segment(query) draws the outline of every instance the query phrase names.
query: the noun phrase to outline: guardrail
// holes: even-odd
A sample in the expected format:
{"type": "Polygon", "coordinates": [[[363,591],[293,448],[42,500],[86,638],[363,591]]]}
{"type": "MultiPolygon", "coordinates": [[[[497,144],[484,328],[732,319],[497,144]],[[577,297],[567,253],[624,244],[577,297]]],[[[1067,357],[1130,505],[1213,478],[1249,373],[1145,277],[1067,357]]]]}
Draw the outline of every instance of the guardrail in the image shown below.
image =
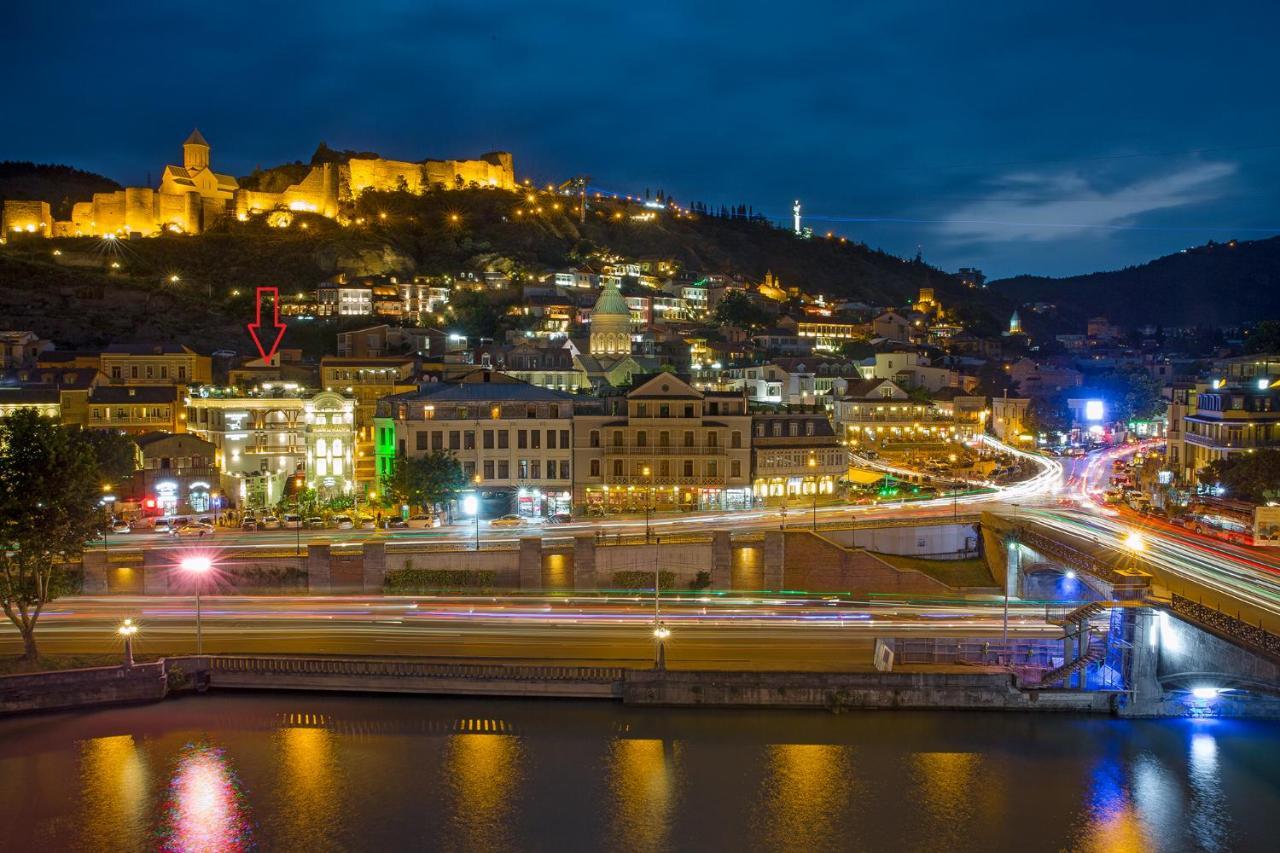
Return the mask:
{"type": "Polygon", "coordinates": [[[1170,610],[1224,638],[1280,661],[1280,636],[1209,606],[1174,593],[1171,597],[1170,610]]]}
{"type": "Polygon", "coordinates": [[[1052,557],[1060,561],[1067,567],[1093,575],[1115,586],[1136,588],[1147,586],[1150,580],[1148,576],[1123,573],[1112,568],[1093,555],[1072,547],[1054,538],[1043,535],[1023,525],[1014,528],[1015,541],[1033,548],[1046,556],[1052,557]]]}

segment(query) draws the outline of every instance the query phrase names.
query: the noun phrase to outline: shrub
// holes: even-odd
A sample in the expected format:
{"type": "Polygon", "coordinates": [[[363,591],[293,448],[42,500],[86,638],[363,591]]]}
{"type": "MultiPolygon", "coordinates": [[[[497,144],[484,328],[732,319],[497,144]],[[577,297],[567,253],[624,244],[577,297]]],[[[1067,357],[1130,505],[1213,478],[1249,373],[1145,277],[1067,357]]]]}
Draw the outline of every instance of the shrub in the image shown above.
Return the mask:
{"type": "Polygon", "coordinates": [[[396,594],[409,594],[456,590],[487,590],[495,587],[496,573],[492,570],[435,570],[407,568],[387,573],[384,583],[385,592],[396,594]]]}
{"type": "MultiPolygon", "coordinates": [[[[653,585],[654,573],[649,571],[619,571],[613,573],[612,579],[613,587],[619,589],[650,589],[653,585]]],[[[670,571],[659,571],[659,589],[674,589],[676,582],[675,573],[670,571]]]]}
{"type": "Polygon", "coordinates": [[[694,578],[689,585],[691,590],[700,590],[709,588],[711,584],[711,575],[709,571],[697,571],[694,578]]]}

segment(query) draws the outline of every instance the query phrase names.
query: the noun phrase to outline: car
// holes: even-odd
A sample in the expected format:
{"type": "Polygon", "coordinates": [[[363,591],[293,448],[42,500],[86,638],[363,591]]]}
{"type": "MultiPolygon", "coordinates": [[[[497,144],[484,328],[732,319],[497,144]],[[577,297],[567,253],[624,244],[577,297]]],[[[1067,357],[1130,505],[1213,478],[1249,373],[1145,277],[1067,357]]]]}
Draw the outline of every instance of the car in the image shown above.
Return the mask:
{"type": "Polygon", "coordinates": [[[157,519],[154,526],[154,530],[158,533],[163,533],[170,534],[174,533],[183,526],[190,523],[191,519],[183,517],[168,517],[157,519]]]}
{"type": "Polygon", "coordinates": [[[249,531],[256,531],[258,528],[257,520],[251,517],[247,517],[242,520],[240,527],[242,530],[249,531]]]}
{"type": "Polygon", "coordinates": [[[130,524],[122,520],[117,519],[112,521],[110,528],[110,532],[116,534],[127,534],[131,532],[132,528],[130,524]]]}
{"type": "Polygon", "coordinates": [[[202,537],[213,534],[215,530],[213,525],[203,522],[192,522],[177,529],[177,535],[181,537],[202,537]]]}
{"type": "Polygon", "coordinates": [[[326,526],[324,519],[320,517],[313,516],[305,519],[304,526],[309,529],[324,529],[326,526]]]}
{"type": "Polygon", "coordinates": [[[370,517],[360,517],[358,526],[361,530],[375,530],[377,526],[374,518],[370,517]]]}
{"type": "Polygon", "coordinates": [[[410,529],[410,525],[408,521],[400,518],[392,518],[387,520],[385,524],[387,530],[397,530],[410,529]]]}
{"type": "Polygon", "coordinates": [[[525,519],[518,515],[512,514],[508,514],[492,520],[489,522],[491,527],[518,527],[525,525],[525,519]]]}
{"type": "Polygon", "coordinates": [[[411,516],[408,522],[408,527],[415,529],[430,528],[435,526],[435,520],[432,515],[422,514],[411,516]]]}
{"type": "Polygon", "coordinates": [[[262,518],[259,522],[259,527],[264,530],[277,529],[281,528],[281,523],[278,517],[269,515],[262,518]]]}
{"type": "Polygon", "coordinates": [[[351,517],[346,515],[338,515],[333,518],[334,525],[337,529],[344,530],[353,529],[355,525],[351,517]]]}
{"type": "Polygon", "coordinates": [[[297,514],[284,514],[281,519],[281,527],[288,529],[297,529],[302,527],[303,521],[301,516],[297,514]]]}
{"type": "Polygon", "coordinates": [[[564,512],[558,513],[551,516],[547,520],[549,524],[565,524],[570,523],[571,519],[570,513],[564,512]]]}

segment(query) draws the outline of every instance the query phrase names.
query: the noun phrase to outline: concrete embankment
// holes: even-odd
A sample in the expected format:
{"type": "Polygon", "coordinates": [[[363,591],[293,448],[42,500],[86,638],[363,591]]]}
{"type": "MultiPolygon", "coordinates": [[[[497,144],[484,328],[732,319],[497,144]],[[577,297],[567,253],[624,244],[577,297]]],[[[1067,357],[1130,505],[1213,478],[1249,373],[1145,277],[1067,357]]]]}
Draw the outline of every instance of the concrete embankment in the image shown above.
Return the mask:
{"type": "Polygon", "coordinates": [[[99,705],[158,701],[167,695],[166,665],[163,660],[126,668],[121,666],[65,670],[5,676],[0,677],[0,713],[12,713],[92,707],[99,705]]]}

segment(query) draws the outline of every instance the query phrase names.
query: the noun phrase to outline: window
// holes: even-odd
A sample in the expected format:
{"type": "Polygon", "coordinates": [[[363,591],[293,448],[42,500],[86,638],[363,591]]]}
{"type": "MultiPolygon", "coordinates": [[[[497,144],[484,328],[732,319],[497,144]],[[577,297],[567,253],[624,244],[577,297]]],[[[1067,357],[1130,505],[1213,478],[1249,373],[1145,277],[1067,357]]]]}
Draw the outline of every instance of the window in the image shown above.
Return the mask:
{"type": "Polygon", "coordinates": [[[670,460],[662,460],[659,464],[659,476],[664,477],[670,477],[670,460]]]}
{"type": "Polygon", "coordinates": [[[815,433],[815,423],[812,421],[806,421],[806,436],[813,436],[815,433]]]}
{"type": "Polygon", "coordinates": [[[694,406],[691,404],[689,404],[684,406],[684,417],[689,418],[694,417],[694,406]]]}
{"type": "Polygon", "coordinates": [[[712,415],[716,415],[720,414],[718,402],[712,402],[709,404],[710,408],[709,413],[712,415]]]}
{"type": "Polygon", "coordinates": [[[713,448],[718,446],[718,433],[715,431],[709,431],[707,434],[707,446],[713,448]]]}
{"type": "Polygon", "coordinates": [[[463,467],[464,473],[468,481],[472,481],[475,476],[475,463],[471,461],[463,462],[463,467]]]}
{"type": "Polygon", "coordinates": [[[647,447],[647,431],[641,430],[636,433],[636,442],[635,446],[640,447],[647,447]]]}
{"type": "Polygon", "coordinates": [[[528,445],[527,435],[528,431],[523,429],[517,430],[517,447],[520,449],[525,449],[528,445]]]}
{"type": "Polygon", "coordinates": [[[443,449],[443,431],[434,431],[432,434],[432,451],[439,451],[443,449]]]}
{"type": "Polygon", "coordinates": [[[120,366],[111,366],[111,378],[116,379],[122,379],[122,370],[120,366]]]}
{"type": "Polygon", "coordinates": [[[733,478],[737,478],[741,477],[741,463],[737,460],[731,461],[731,475],[733,478]]]}
{"type": "Polygon", "coordinates": [[[540,449],[541,443],[541,430],[530,430],[530,446],[534,449],[540,449]]]}
{"type": "Polygon", "coordinates": [[[139,371],[138,366],[134,365],[135,366],[131,366],[131,378],[135,379],[139,378],[139,371]]]}
{"type": "Polygon", "coordinates": [[[613,467],[613,476],[620,479],[623,475],[623,462],[620,460],[614,460],[613,467]]]}
{"type": "Polygon", "coordinates": [[[467,430],[463,432],[463,449],[468,450],[475,450],[475,432],[471,430],[467,430]]]}
{"type": "Polygon", "coordinates": [[[758,437],[764,437],[765,433],[765,426],[763,422],[755,424],[755,435],[758,437]]]}
{"type": "Polygon", "coordinates": [[[448,437],[448,446],[451,451],[455,451],[460,449],[460,436],[459,431],[454,430],[449,432],[448,437]]]}
{"type": "Polygon", "coordinates": [[[594,448],[600,446],[600,433],[596,430],[589,431],[589,446],[594,448]]]}
{"type": "Polygon", "coordinates": [[[670,417],[670,404],[661,404],[659,407],[659,416],[665,418],[670,417]]]}
{"type": "Polygon", "coordinates": [[[493,460],[485,460],[483,463],[483,479],[490,480],[494,478],[494,464],[493,460]]]}
{"type": "Polygon", "coordinates": [[[615,447],[623,447],[623,433],[620,431],[614,431],[612,434],[612,442],[615,447]]]}
{"type": "Polygon", "coordinates": [[[529,477],[529,463],[527,459],[518,459],[518,479],[523,480],[527,480],[529,477]]]}
{"type": "Polygon", "coordinates": [[[707,475],[710,477],[714,477],[718,476],[717,465],[716,461],[712,460],[707,463],[707,475]]]}
{"type": "Polygon", "coordinates": [[[562,460],[559,464],[560,475],[559,479],[566,481],[571,480],[570,467],[570,462],[567,460],[562,460]]]}
{"type": "Polygon", "coordinates": [[[596,459],[592,459],[590,462],[590,477],[600,477],[600,460],[596,459]]]}
{"type": "Polygon", "coordinates": [[[742,439],[741,432],[737,431],[733,431],[731,434],[731,447],[737,449],[742,447],[742,439]]]}
{"type": "Polygon", "coordinates": [[[537,416],[537,408],[536,404],[530,404],[526,406],[526,418],[531,419],[535,419],[537,416]]]}
{"type": "Polygon", "coordinates": [[[556,430],[547,430],[547,449],[556,449],[556,430]]]}
{"type": "Polygon", "coordinates": [[[145,368],[145,375],[147,379],[154,378],[154,367],[148,364],[145,368]]]}
{"type": "Polygon", "coordinates": [[[167,366],[163,365],[159,368],[160,372],[159,374],[161,379],[168,379],[168,370],[167,366]]]}
{"type": "Polygon", "coordinates": [[[648,403],[637,403],[637,417],[642,417],[640,418],[648,417],[648,403]]]}
{"type": "Polygon", "coordinates": [[[793,421],[788,424],[788,432],[790,437],[798,437],[798,424],[793,421]]]}
{"type": "Polygon", "coordinates": [[[693,462],[690,460],[685,460],[683,463],[683,477],[693,477],[693,462]]]}
{"type": "Polygon", "coordinates": [[[498,479],[503,479],[501,480],[509,479],[509,462],[506,460],[498,460],[498,479]]]}
{"type": "Polygon", "coordinates": [[[560,409],[559,404],[550,404],[550,418],[560,418],[560,409]]]}
{"type": "Polygon", "coordinates": [[[498,442],[498,449],[508,449],[509,445],[509,430],[502,430],[497,432],[498,442]]]}
{"type": "Polygon", "coordinates": [[[684,431],[684,440],[683,447],[694,447],[694,435],[693,431],[684,431]]]}
{"type": "Polygon", "coordinates": [[[570,431],[566,429],[564,430],[560,430],[560,437],[559,441],[561,449],[568,449],[570,446],[570,431]]]}
{"type": "Polygon", "coordinates": [[[780,437],[782,434],[782,424],[779,420],[772,423],[772,435],[775,437],[780,437]]]}
{"type": "Polygon", "coordinates": [[[484,449],[494,449],[494,431],[490,429],[485,429],[483,432],[483,445],[484,449]]]}
{"type": "Polygon", "coordinates": [[[541,479],[541,465],[540,460],[536,459],[530,460],[530,473],[529,475],[531,479],[541,479]]]}

